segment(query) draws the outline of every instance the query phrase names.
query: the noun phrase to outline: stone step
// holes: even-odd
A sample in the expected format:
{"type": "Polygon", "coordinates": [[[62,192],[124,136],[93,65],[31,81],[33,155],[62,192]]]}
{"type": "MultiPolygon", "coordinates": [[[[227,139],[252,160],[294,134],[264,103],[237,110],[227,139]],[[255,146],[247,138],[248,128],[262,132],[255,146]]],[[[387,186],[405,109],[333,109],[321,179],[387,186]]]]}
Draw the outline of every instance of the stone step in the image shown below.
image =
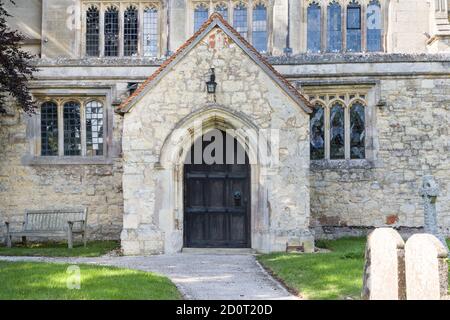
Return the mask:
{"type": "Polygon", "coordinates": [[[196,254],[213,254],[236,255],[255,254],[256,250],[249,248],[183,248],[181,253],[196,254]]]}

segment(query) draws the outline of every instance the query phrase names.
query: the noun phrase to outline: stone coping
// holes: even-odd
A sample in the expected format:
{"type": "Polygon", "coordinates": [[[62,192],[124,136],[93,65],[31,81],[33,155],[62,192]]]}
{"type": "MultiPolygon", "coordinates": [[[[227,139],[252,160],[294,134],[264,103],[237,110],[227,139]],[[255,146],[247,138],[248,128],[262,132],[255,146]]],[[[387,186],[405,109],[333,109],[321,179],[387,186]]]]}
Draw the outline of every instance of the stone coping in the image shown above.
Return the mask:
{"type": "MultiPolygon", "coordinates": [[[[303,53],[290,56],[264,56],[270,64],[275,65],[321,64],[354,63],[390,63],[413,62],[450,62],[450,53],[436,53],[438,54],[424,53],[413,54],[407,53],[303,53]]],[[[64,66],[109,66],[113,67],[126,66],[138,66],[159,67],[166,59],[166,57],[158,58],[134,57],[129,58],[119,57],[112,57],[108,58],[56,58],[52,59],[48,58],[36,59],[32,60],[37,67],[64,66]]]]}

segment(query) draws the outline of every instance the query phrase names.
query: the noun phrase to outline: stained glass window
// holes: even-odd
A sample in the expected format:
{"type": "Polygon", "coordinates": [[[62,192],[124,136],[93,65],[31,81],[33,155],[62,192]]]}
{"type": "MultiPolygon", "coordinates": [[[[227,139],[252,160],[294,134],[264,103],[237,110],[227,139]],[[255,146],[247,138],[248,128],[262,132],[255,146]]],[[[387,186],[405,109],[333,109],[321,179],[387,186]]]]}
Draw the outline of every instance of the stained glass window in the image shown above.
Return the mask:
{"type": "Polygon", "coordinates": [[[200,4],[195,8],[194,13],[194,31],[197,31],[208,18],[208,7],[204,4],[200,4]]]}
{"type": "Polygon", "coordinates": [[[347,51],[354,52],[361,52],[361,8],[358,3],[353,2],[348,5],[347,10],[347,51]]]}
{"type": "Polygon", "coordinates": [[[310,52],[320,52],[321,48],[321,11],[320,6],[316,3],[312,3],[307,10],[307,50],[310,52]]]}
{"type": "Polygon", "coordinates": [[[218,13],[226,20],[228,20],[228,9],[226,5],[224,4],[218,4],[217,6],[216,4],[214,11],[218,13]]]}
{"type": "Polygon", "coordinates": [[[343,106],[339,103],[334,103],[331,108],[330,113],[330,159],[345,159],[345,138],[344,115],[344,110],[343,106]]]}
{"type": "Polygon", "coordinates": [[[378,1],[374,0],[369,3],[367,10],[367,51],[372,52],[382,51],[382,32],[381,11],[381,7],[378,1]]]}
{"type": "Polygon", "coordinates": [[[99,13],[98,9],[94,7],[90,7],[86,13],[86,55],[91,56],[99,56],[99,13]]]}
{"type": "Polygon", "coordinates": [[[124,13],[124,56],[134,56],[137,54],[138,44],[138,10],[134,7],[130,6],[124,13]]]}
{"type": "Polygon", "coordinates": [[[92,101],[87,103],[85,108],[86,120],[86,156],[96,156],[103,155],[103,107],[101,103],[96,101],[92,101]]]}
{"type": "Polygon", "coordinates": [[[118,11],[115,7],[109,7],[105,13],[104,37],[105,47],[105,56],[118,56],[118,42],[119,38],[118,11]]]}
{"type": "Polygon", "coordinates": [[[64,155],[66,156],[81,155],[81,131],[80,108],[80,103],[72,101],[64,104],[63,109],[64,131],[64,155]]]}
{"type": "Polygon", "coordinates": [[[151,57],[157,56],[158,52],[158,12],[156,8],[145,8],[143,15],[143,27],[144,49],[144,55],[147,56],[153,56],[151,57]]]}
{"type": "Polygon", "coordinates": [[[54,156],[58,155],[58,117],[57,104],[53,102],[44,102],[41,107],[41,156],[54,156]]]}
{"type": "Polygon", "coordinates": [[[327,26],[327,45],[328,51],[337,52],[341,51],[342,47],[342,30],[341,11],[341,7],[337,2],[333,2],[329,4],[327,13],[328,17],[327,26]]]}
{"type": "Polygon", "coordinates": [[[365,110],[364,106],[360,103],[356,103],[351,106],[350,113],[350,155],[351,159],[365,159],[365,110]]]}
{"type": "Polygon", "coordinates": [[[267,10],[264,4],[257,4],[253,10],[253,17],[252,36],[253,46],[260,52],[267,52],[267,10]]]}
{"type": "Polygon", "coordinates": [[[316,105],[311,115],[310,122],[310,156],[311,160],[315,160],[324,159],[325,144],[324,125],[324,108],[320,105],[316,105]]]}
{"type": "Polygon", "coordinates": [[[235,6],[233,13],[233,25],[235,29],[239,32],[242,37],[247,38],[248,27],[247,20],[247,10],[246,6],[242,3],[240,3],[235,6]]]}

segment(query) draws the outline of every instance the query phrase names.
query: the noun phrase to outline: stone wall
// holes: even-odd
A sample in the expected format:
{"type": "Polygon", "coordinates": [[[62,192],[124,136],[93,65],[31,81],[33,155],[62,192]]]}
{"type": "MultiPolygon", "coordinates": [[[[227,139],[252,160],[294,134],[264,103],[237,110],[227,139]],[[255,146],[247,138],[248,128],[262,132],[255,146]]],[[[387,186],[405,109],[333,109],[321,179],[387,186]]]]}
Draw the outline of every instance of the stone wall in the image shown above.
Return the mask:
{"type": "MultiPolygon", "coordinates": [[[[122,166],[120,158],[113,158],[112,164],[96,165],[66,165],[62,164],[44,165],[24,165],[21,160],[29,151],[30,140],[27,135],[27,120],[28,116],[11,107],[7,115],[0,116],[0,226],[0,241],[3,237],[4,221],[10,221],[13,230],[21,227],[25,209],[38,209],[88,207],[88,239],[118,239],[122,228],[123,197],[122,192],[122,166]]],[[[120,141],[122,118],[116,115],[114,119],[114,129],[113,140],[120,141]]]]}
{"type": "Polygon", "coordinates": [[[326,226],[325,235],[320,227],[317,235],[324,236],[335,234],[352,234],[365,233],[367,227],[391,226],[410,231],[416,231],[423,226],[423,206],[419,191],[422,181],[422,176],[429,174],[435,176],[441,188],[441,193],[437,200],[437,207],[439,222],[448,236],[450,232],[450,147],[449,142],[450,134],[448,126],[450,119],[450,80],[446,77],[430,77],[379,79],[380,98],[386,102],[385,106],[376,107],[376,128],[378,135],[376,139],[377,157],[371,166],[364,168],[319,168],[311,171],[311,212],[314,225],[326,226]]]}

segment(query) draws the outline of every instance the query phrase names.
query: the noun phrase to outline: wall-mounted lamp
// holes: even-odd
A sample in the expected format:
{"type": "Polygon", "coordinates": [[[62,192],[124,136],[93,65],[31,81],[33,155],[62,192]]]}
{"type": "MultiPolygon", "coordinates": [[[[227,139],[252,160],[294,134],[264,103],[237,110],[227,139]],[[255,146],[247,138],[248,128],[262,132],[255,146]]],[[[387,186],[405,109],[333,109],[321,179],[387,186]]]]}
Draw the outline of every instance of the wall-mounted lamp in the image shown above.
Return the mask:
{"type": "Polygon", "coordinates": [[[210,94],[215,94],[216,90],[217,84],[215,81],[215,73],[214,68],[211,68],[210,80],[206,82],[207,92],[210,94]]]}

